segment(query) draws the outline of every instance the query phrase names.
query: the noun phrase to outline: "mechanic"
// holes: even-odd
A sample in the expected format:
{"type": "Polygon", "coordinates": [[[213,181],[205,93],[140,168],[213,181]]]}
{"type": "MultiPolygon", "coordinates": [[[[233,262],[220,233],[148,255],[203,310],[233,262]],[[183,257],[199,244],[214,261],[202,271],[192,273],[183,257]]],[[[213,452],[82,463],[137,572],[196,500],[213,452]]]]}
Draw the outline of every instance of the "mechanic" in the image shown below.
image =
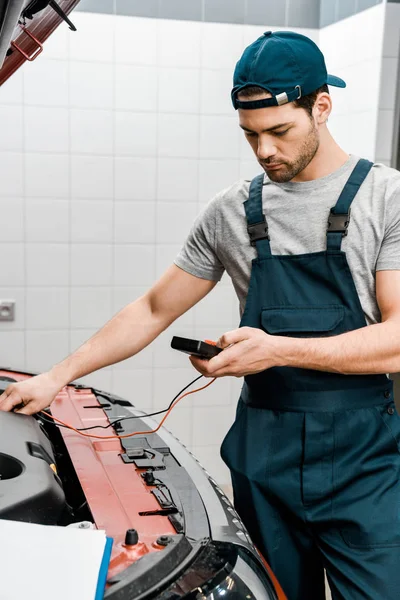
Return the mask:
{"type": "MultiPolygon", "coordinates": [[[[231,470],[235,504],[252,537],[274,570],[289,600],[323,600],[325,567],[334,600],[398,600],[400,592],[400,418],[394,406],[392,383],[386,374],[400,370],[400,174],[395,170],[348,154],[335,142],[326,125],[333,106],[327,85],[345,87],[345,81],[327,74],[324,57],[312,40],[292,32],[267,32],[245,50],[235,69],[232,100],[246,137],[265,173],[248,182],[242,180],[217,195],[197,219],[176,261],[145,295],[124,308],[85,344],[51,370],[24,382],[10,385],[0,399],[0,409],[8,411],[23,403],[22,414],[33,414],[48,406],[64,385],[91,372],[130,357],[151,343],[160,333],[213,289],[225,269],[232,279],[242,309],[240,328],[222,335],[218,344],[226,350],[209,361],[191,357],[192,364],[206,377],[245,376],[236,419],[222,444],[221,455],[231,470]]],[[[367,81],[359,94],[370,94],[367,81]]]]}

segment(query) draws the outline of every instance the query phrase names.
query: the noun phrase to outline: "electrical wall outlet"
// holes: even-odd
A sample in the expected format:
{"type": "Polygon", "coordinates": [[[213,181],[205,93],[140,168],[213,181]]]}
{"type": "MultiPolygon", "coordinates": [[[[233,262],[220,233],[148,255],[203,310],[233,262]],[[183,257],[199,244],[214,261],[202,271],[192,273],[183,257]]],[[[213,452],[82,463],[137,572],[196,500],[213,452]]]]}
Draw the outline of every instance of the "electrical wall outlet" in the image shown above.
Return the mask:
{"type": "Polygon", "coordinates": [[[11,300],[0,300],[0,321],[14,321],[15,319],[15,301],[11,300]]]}

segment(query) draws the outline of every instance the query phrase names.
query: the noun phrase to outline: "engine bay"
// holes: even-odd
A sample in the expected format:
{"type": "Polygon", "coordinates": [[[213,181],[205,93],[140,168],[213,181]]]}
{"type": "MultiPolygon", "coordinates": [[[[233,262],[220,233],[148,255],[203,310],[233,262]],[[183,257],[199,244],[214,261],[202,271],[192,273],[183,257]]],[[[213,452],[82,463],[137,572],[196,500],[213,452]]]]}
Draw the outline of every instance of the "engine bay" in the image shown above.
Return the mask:
{"type": "MultiPolygon", "coordinates": [[[[12,413],[0,412],[0,480],[1,484],[0,505],[0,518],[49,525],[58,525],[65,526],[76,522],[93,520],[78,479],[62,438],[57,428],[43,421],[39,416],[33,417],[12,413]]],[[[14,379],[6,377],[0,377],[0,394],[14,379]]]]}

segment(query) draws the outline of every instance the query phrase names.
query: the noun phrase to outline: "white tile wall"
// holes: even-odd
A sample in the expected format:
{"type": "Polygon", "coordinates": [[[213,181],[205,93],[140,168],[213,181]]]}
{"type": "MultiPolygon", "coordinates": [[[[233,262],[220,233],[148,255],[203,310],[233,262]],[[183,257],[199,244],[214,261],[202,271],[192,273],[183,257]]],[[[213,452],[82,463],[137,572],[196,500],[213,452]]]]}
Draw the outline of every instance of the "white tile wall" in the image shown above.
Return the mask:
{"type": "Polygon", "coordinates": [[[202,48],[201,65],[203,68],[220,69],[231,69],[233,73],[234,67],[244,48],[244,27],[240,25],[209,23],[204,23],[202,34],[202,48]]]}
{"type": "Polygon", "coordinates": [[[84,60],[92,62],[113,62],[115,54],[114,50],[115,44],[115,20],[110,15],[80,12],[74,14],[74,23],[79,31],[69,36],[70,58],[73,60],[84,60]]]}
{"type": "Polygon", "coordinates": [[[199,68],[201,63],[201,52],[202,36],[204,29],[204,25],[198,22],[163,20],[157,20],[158,63],[162,67],[182,67],[199,68]]]}
{"type": "MultiPolygon", "coordinates": [[[[193,424],[193,412],[192,408],[184,405],[184,401],[188,398],[184,398],[170,414],[165,422],[165,427],[179,439],[186,447],[191,447],[193,438],[192,434],[193,424]]],[[[162,414],[154,417],[157,422],[160,422],[164,415],[162,414]]],[[[165,409],[168,405],[168,400],[165,404],[165,409]]]]}
{"type": "Polygon", "coordinates": [[[114,284],[121,286],[133,285],[136,286],[149,286],[153,284],[155,277],[155,246],[149,244],[145,245],[133,244],[129,245],[117,244],[114,250],[114,284]]]}
{"type": "Polygon", "coordinates": [[[153,200],[155,197],[156,183],[156,162],[154,158],[138,158],[116,157],[115,162],[115,198],[118,200],[153,200]]]}
{"type": "Polygon", "coordinates": [[[199,119],[198,115],[170,114],[159,113],[158,154],[162,157],[198,158],[199,154],[199,119]]]}
{"type": "Polygon", "coordinates": [[[39,60],[34,61],[31,65],[32,69],[23,69],[24,93],[24,105],[57,107],[58,106],[68,106],[68,62],[61,60],[50,60],[44,56],[39,60]]]}
{"type": "Polygon", "coordinates": [[[240,132],[237,124],[237,120],[236,116],[216,116],[202,115],[200,118],[200,158],[228,158],[230,159],[237,158],[239,153],[239,140],[240,132]]]}
{"type": "Polygon", "coordinates": [[[379,114],[378,109],[381,84],[382,59],[384,39],[386,35],[385,20],[386,3],[382,3],[322,29],[319,33],[319,45],[325,56],[328,72],[343,78],[347,84],[347,89],[330,88],[333,102],[333,109],[328,126],[338,143],[348,152],[373,160],[377,155],[376,146],[379,114]]]}
{"type": "Polygon", "coordinates": [[[69,194],[69,159],[68,155],[44,154],[34,153],[25,153],[25,182],[26,194],[33,197],[62,198],[68,198],[69,194]]]}
{"type": "Polygon", "coordinates": [[[19,286],[24,285],[25,281],[24,274],[25,276],[25,261],[24,248],[23,244],[17,243],[0,243],[0,256],[2,256],[2,267],[0,271],[0,286],[19,286]]]}
{"type": "Polygon", "coordinates": [[[220,445],[226,433],[233,422],[234,418],[232,411],[223,406],[214,406],[212,410],[213,419],[210,419],[210,408],[206,406],[194,406],[193,413],[195,426],[193,429],[193,445],[197,447],[210,445],[215,446],[220,445]]]}
{"type": "Polygon", "coordinates": [[[2,242],[24,242],[24,203],[22,198],[12,197],[9,198],[0,196],[0,214],[6,215],[5,225],[2,229],[1,238],[2,242]]]}
{"type": "Polygon", "coordinates": [[[203,446],[192,446],[192,451],[203,467],[218,483],[226,484],[230,483],[230,474],[228,469],[220,457],[219,445],[210,445],[206,446],[202,445],[203,446]]]}
{"type": "Polygon", "coordinates": [[[110,286],[104,287],[87,287],[72,287],[70,293],[71,306],[70,319],[70,324],[71,328],[76,329],[99,328],[107,322],[111,317],[113,313],[112,308],[112,290],[110,286]]]}
{"type": "Polygon", "coordinates": [[[166,244],[183,243],[186,236],[197,214],[197,203],[169,202],[164,202],[159,204],[157,209],[156,224],[156,240],[161,244],[166,244]]]}
{"type": "Polygon", "coordinates": [[[67,59],[68,55],[70,35],[69,29],[66,27],[58,27],[48,39],[45,43],[45,56],[49,58],[60,59],[67,59]]]}
{"type": "Polygon", "coordinates": [[[159,81],[158,79],[159,91],[158,96],[159,100],[158,109],[164,112],[180,113],[198,113],[200,102],[200,73],[199,69],[177,68],[165,67],[159,71],[159,81]]]}
{"type": "Polygon", "coordinates": [[[139,65],[152,66],[157,64],[158,29],[156,20],[143,18],[131,18],[118,15],[115,19],[115,55],[117,64],[130,63],[139,65]]]}
{"type": "MultiPolygon", "coordinates": [[[[231,69],[202,69],[201,74],[201,83],[200,110],[201,114],[212,115],[227,115],[232,116],[233,108],[229,92],[232,86],[232,73],[231,69]]],[[[214,133],[218,134],[218,131],[214,133]]]]}
{"type": "Polygon", "coordinates": [[[60,243],[26,243],[26,285],[31,286],[68,286],[70,274],[69,269],[69,248],[68,244],[60,243]]]}
{"type": "Polygon", "coordinates": [[[103,63],[71,61],[69,65],[69,83],[70,107],[89,108],[91,109],[98,108],[108,109],[113,107],[114,97],[114,69],[112,64],[103,63]]]}
{"type": "Polygon", "coordinates": [[[23,99],[23,72],[19,70],[1,86],[0,93],[0,103],[3,104],[13,104],[13,105],[22,103],[23,99]]]}
{"type": "Polygon", "coordinates": [[[115,71],[115,104],[116,108],[121,110],[156,111],[157,107],[157,67],[116,64],[115,71]]]}
{"type": "MultiPolygon", "coordinates": [[[[3,262],[0,274],[0,296],[17,300],[17,318],[12,324],[1,324],[0,364],[39,372],[49,368],[95,333],[113,314],[143,294],[172,263],[197,213],[217,193],[240,177],[251,178],[261,171],[239,128],[230,100],[232,70],[244,47],[272,26],[262,27],[133,18],[79,13],[73,15],[79,32],[73,33],[62,27],[46,42],[44,54],[35,63],[26,65],[0,88],[0,209],[7,218],[0,246],[3,262]]],[[[335,107],[329,124],[338,141],[351,151],[373,158],[375,151],[387,162],[395,86],[393,77],[397,64],[399,4],[383,4],[322,30],[301,30],[323,46],[330,72],[348,78],[348,90],[332,90],[335,107]],[[359,94],[359,85],[368,80],[368,94],[359,94]]],[[[238,307],[229,279],[225,278],[205,300],[188,312],[139,355],[83,378],[82,382],[123,395],[145,410],[165,408],[180,389],[197,376],[187,357],[169,348],[172,335],[215,339],[238,324],[238,307]]],[[[228,470],[219,457],[219,445],[232,422],[242,381],[230,377],[217,381],[201,393],[184,398],[165,424],[193,450],[203,464],[221,484],[230,482],[228,470]]]]}
{"type": "Polygon", "coordinates": [[[9,368],[15,370],[19,369],[23,370],[26,368],[25,357],[25,336],[23,331],[1,331],[2,343],[0,346],[0,367],[9,368]]]}
{"type": "Polygon", "coordinates": [[[236,157],[235,159],[224,160],[220,159],[204,159],[199,162],[199,200],[201,203],[205,203],[212,199],[216,192],[226,188],[239,179],[239,161],[236,157]]]}
{"type": "Polygon", "coordinates": [[[252,160],[244,160],[240,161],[239,170],[239,178],[242,179],[250,180],[263,171],[254,157],[252,160]]]}
{"type": "MultiPolygon", "coordinates": [[[[156,411],[167,407],[179,391],[185,387],[198,376],[198,372],[193,368],[187,356],[181,353],[181,366],[177,368],[159,368],[154,383],[153,407],[156,411]]],[[[194,395],[193,394],[182,399],[178,406],[188,407],[192,407],[194,395]]],[[[201,380],[189,389],[194,389],[202,385],[201,380]]]]}
{"type": "Polygon", "coordinates": [[[71,109],[70,114],[71,152],[79,154],[104,155],[111,155],[113,152],[113,137],[114,116],[112,111],[83,109],[71,109]]]}
{"type": "Polygon", "coordinates": [[[156,276],[157,278],[161,277],[164,272],[168,269],[181,249],[182,245],[180,242],[176,244],[157,244],[156,249],[156,276]]]}
{"type": "Polygon", "coordinates": [[[81,244],[75,243],[71,248],[71,284],[79,286],[90,285],[96,286],[98,285],[103,286],[112,284],[112,278],[113,246],[110,244],[99,244],[89,243],[81,244]]]}
{"type": "Polygon", "coordinates": [[[1,180],[0,193],[1,196],[21,196],[23,192],[23,153],[0,151],[0,182],[1,180]]]}
{"type": "Polygon", "coordinates": [[[153,408],[153,373],[151,369],[114,370],[112,373],[112,391],[130,401],[136,406],[142,410],[149,411],[153,408]]]}
{"type": "Polygon", "coordinates": [[[26,360],[27,370],[30,372],[41,372],[50,369],[56,363],[64,359],[69,353],[69,330],[53,330],[49,331],[41,330],[26,330],[25,342],[26,360]]]}
{"type": "Polygon", "coordinates": [[[69,204],[67,200],[54,198],[50,199],[32,198],[27,196],[25,204],[25,238],[27,242],[69,242],[69,227],[70,221],[69,204]]]}
{"type": "Polygon", "coordinates": [[[90,386],[106,392],[112,390],[112,369],[101,369],[103,370],[96,371],[87,377],[83,377],[77,380],[77,384],[78,383],[90,386]]]}
{"type": "Polygon", "coordinates": [[[114,237],[115,243],[120,244],[138,243],[141,244],[154,244],[156,241],[156,203],[152,201],[142,202],[138,202],[116,201],[114,205],[115,214],[114,219],[114,237]]]}
{"type": "Polygon", "coordinates": [[[116,155],[128,156],[147,157],[157,156],[157,121],[153,113],[136,113],[124,111],[119,111],[115,113],[115,151],[116,155]]]}
{"type": "Polygon", "coordinates": [[[23,110],[21,105],[11,106],[0,106],[0,129],[1,133],[0,140],[0,150],[17,151],[22,151],[23,145],[23,110]]]}
{"type": "Polygon", "coordinates": [[[69,329],[69,291],[67,287],[39,287],[41,288],[28,287],[26,290],[26,328],[30,330],[51,330],[60,328],[69,329]]]}
{"type": "Polygon", "coordinates": [[[199,163],[197,159],[184,159],[164,157],[158,161],[157,192],[157,199],[164,201],[174,201],[193,202],[197,200],[198,196],[198,177],[199,163]]]}
{"type": "Polygon", "coordinates": [[[113,231],[113,218],[114,210],[113,203],[108,200],[82,200],[72,199],[70,205],[71,224],[70,233],[71,243],[87,242],[91,242],[95,243],[101,241],[104,243],[112,243],[114,238],[113,231]]]}
{"type": "Polygon", "coordinates": [[[77,156],[71,155],[71,195],[72,199],[84,198],[103,199],[112,199],[114,194],[114,162],[112,156],[77,156]]]}

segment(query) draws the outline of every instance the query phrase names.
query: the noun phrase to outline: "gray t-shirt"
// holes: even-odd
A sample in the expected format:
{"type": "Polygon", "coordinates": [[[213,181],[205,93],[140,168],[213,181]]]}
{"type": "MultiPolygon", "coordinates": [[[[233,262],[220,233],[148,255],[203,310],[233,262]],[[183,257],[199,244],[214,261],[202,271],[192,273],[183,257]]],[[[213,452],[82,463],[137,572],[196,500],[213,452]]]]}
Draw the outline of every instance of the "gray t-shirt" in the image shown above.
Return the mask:
{"type": "MultiPolygon", "coordinates": [[[[368,324],[380,322],[381,318],[376,300],[375,285],[375,271],[380,270],[400,270],[400,172],[381,164],[374,165],[352,203],[351,218],[347,236],[343,238],[342,249],[346,255],[368,324]]],[[[180,252],[175,260],[175,264],[192,275],[205,279],[219,281],[225,269],[231,278],[240,303],[240,314],[244,309],[250,277],[252,259],[256,257],[256,249],[250,246],[243,203],[248,197],[250,181],[242,180],[216,195],[197,218],[180,252]]],[[[302,254],[326,250],[326,231],[329,212],[336,202],[359,157],[351,155],[343,166],[327,176],[306,182],[275,183],[265,176],[263,191],[263,210],[268,223],[272,254],[302,254]]]]}

